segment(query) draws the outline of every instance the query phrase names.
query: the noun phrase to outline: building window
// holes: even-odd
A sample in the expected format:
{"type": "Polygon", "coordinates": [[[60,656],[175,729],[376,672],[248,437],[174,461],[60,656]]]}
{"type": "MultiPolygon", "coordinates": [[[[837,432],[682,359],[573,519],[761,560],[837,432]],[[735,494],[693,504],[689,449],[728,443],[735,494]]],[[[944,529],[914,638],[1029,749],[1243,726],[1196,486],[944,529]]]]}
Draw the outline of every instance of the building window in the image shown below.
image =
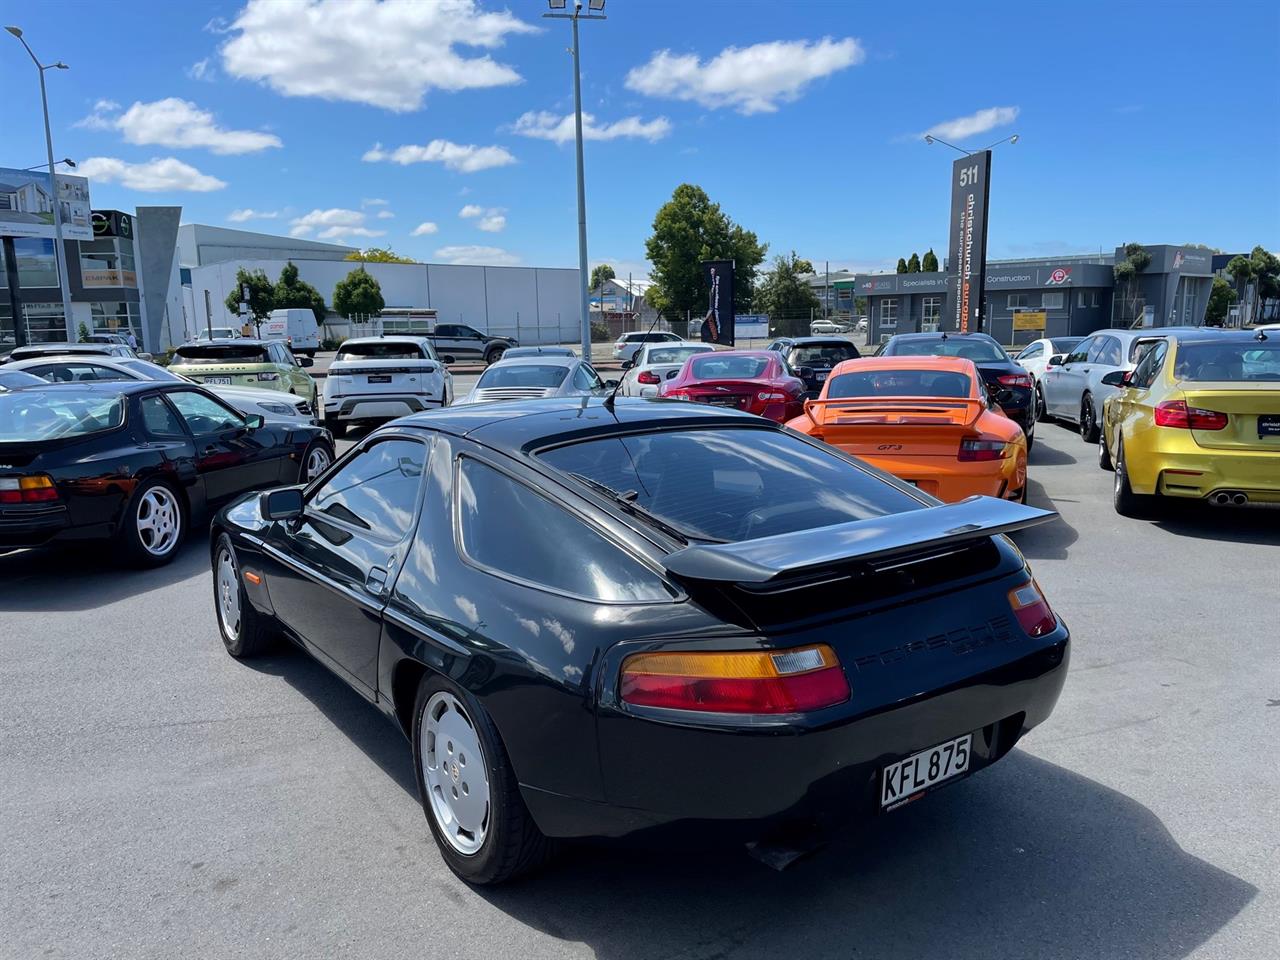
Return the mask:
{"type": "Polygon", "coordinates": [[[143,340],[139,303],[116,301],[107,302],[94,302],[90,304],[93,332],[98,333],[117,333],[123,336],[132,333],[140,345],[143,340]]]}
{"type": "Polygon", "coordinates": [[[1086,308],[1086,295],[1084,291],[1078,291],[1078,298],[1077,302],[1078,308],[1086,308]]]}
{"type": "Polygon", "coordinates": [[[61,303],[28,303],[22,306],[26,324],[27,343],[64,342],[68,339],[65,318],[61,303]]]}
{"type": "Polygon", "coordinates": [[[132,240],[120,238],[105,238],[80,243],[80,259],[83,285],[87,288],[100,287],[137,287],[137,282],[132,240]]]}
{"type": "Polygon", "coordinates": [[[939,327],[942,305],[942,296],[925,296],[922,300],[922,324],[921,328],[923,332],[935,332],[939,327]]]}
{"type": "MultiPolygon", "coordinates": [[[[59,286],[59,278],[53,240],[42,238],[15,238],[13,242],[20,286],[25,289],[38,287],[55,288],[59,286]]],[[[0,289],[7,289],[7,271],[4,261],[3,252],[0,248],[0,289]]]]}
{"type": "Polygon", "coordinates": [[[1024,293],[1022,294],[1009,294],[1007,298],[1007,307],[1010,311],[1016,308],[1024,308],[1028,306],[1028,295],[1024,293]]]}
{"type": "Polygon", "coordinates": [[[880,323],[881,327],[892,326],[896,327],[898,314],[898,300],[895,298],[886,298],[881,301],[880,306],[880,323]]]}
{"type": "Polygon", "coordinates": [[[1092,308],[1099,308],[1099,294],[1097,291],[1093,291],[1091,295],[1092,300],[1091,304],[1092,308]]]}
{"type": "Polygon", "coordinates": [[[1060,291],[1056,292],[1046,292],[1041,295],[1041,307],[1046,310],[1051,309],[1062,309],[1064,306],[1064,293],[1060,291]]]}

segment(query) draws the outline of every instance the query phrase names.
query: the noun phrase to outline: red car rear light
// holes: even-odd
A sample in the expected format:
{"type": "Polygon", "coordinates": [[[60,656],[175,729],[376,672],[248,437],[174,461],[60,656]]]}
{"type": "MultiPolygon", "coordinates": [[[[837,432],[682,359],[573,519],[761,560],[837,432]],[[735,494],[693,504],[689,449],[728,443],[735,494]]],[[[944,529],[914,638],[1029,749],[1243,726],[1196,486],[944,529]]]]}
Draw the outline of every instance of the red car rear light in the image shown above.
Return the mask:
{"type": "Polygon", "coordinates": [[[1225,429],[1229,420],[1225,413],[1189,406],[1182,400],[1160,402],[1156,407],[1154,413],[1155,422],[1157,426],[1213,431],[1225,429]]]}
{"type": "Polygon", "coordinates": [[[783,401],[787,399],[787,394],[779,392],[774,392],[762,391],[757,394],[758,399],[761,401],[783,401]]]}
{"type": "Polygon", "coordinates": [[[43,473],[38,475],[18,477],[0,477],[0,504],[36,503],[57,501],[59,496],[51,478],[43,473]]]}
{"type": "Polygon", "coordinates": [[[958,461],[965,462],[995,461],[1007,458],[1010,454],[1010,445],[1000,438],[982,438],[962,439],[958,455],[958,461]]]}
{"type": "Polygon", "coordinates": [[[1057,627],[1057,619],[1047,602],[1037,583],[1033,579],[1008,593],[1008,598],[1016,618],[1023,630],[1031,637],[1038,637],[1050,632],[1057,627]]]}
{"type": "Polygon", "coordinates": [[[998,381],[1002,386],[1009,387],[1020,387],[1029,389],[1034,385],[1031,376],[1027,374],[1006,374],[998,377],[998,381]]]}
{"type": "Polygon", "coordinates": [[[655,385],[661,382],[659,377],[651,371],[646,370],[640,372],[637,376],[637,382],[642,384],[651,385],[655,385]]]}
{"type": "Polygon", "coordinates": [[[621,700],[633,705],[702,712],[746,714],[782,714],[818,710],[848,701],[851,688],[833,651],[826,645],[819,645],[774,651],[696,652],[664,652],[635,654],[623,663],[621,681],[621,700]]]}

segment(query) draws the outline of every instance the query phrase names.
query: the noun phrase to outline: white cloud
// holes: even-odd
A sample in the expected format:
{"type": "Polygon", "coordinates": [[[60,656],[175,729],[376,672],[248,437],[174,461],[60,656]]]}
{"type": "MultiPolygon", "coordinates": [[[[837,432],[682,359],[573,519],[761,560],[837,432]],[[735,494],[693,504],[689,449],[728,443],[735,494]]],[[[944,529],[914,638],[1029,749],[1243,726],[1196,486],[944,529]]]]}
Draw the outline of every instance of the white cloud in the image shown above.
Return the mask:
{"type": "Polygon", "coordinates": [[[411,233],[411,236],[418,236],[431,235],[438,232],[438,226],[435,222],[427,221],[419,224],[411,233]]]}
{"type": "Polygon", "coordinates": [[[516,163],[516,158],[502,146],[459,145],[443,139],[436,139],[425,145],[403,145],[390,151],[384,150],[378,142],[361,157],[364,162],[392,162],[402,165],[425,162],[441,163],[448,169],[469,173],[516,163]]]}
{"type": "Polygon", "coordinates": [[[339,208],[316,209],[291,221],[290,235],[296,237],[308,237],[314,235],[321,240],[339,240],[351,237],[362,237],[367,238],[384,236],[387,231],[370,229],[366,224],[366,214],[362,211],[339,208]]]}
{"type": "Polygon", "coordinates": [[[395,217],[395,215],[391,210],[383,209],[376,214],[376,219],[391,219],[395,217]]]}
{"type": "Polygon", "coordinates": [[[479,205],[473,204],[466,204],[459,212],[458,216],[462,218],[472,218],[480,216],[484,214],[485,208],[479,205]]]}
{"type": "Polygon", "coordinates": [[[452,264],[478,264],[503,266],[520,264],[520,257],[501,248],[475,245],[453,245],[440,248],[434,252],[437,258],[452,264]]]}
{"type": "Polygon", "coordinates": [[[778,41],[762,43],[743,48],[729,47],[704,63],[694,54],[677,54],[665,49],[655,53],[648,62],[628,72],[625,82],[627,88],[647,95],[696,102],[708,108],[732,107],[744,114],[776,111],[780,103],[797,100],[812,81],[863,62],[867,53],[855,38],[836,40],[826,37],[819,41],[778,41]]]}
{"type": "Polygon", "coordinates": [[[190,78],[201,81],[213,81],[215,77],[215,69],[210,57],[206,57],[191,65],[186,72],[190,78]]]}
{"type": "Polygon", "coordinates": [[[280,216],[278,211],[260,211],[249,208],[233,210],[227,217],[227,221],[236,223],[245,222],[251,220],[267,220],[276,219],[280,216]]]}
{"type": "Polygon", "coordinates": [[[494,233],[501,232],[506,227],[506,216],[498,214],[491,214],[480,219],[477,224],[478,229],[482,231],[494,233]]]}
{"type": "MultiPolygon", "coordinates": [[[[583,117],[583,140],[611,140],[621,138],[637,138],[655,142],[669,135],[673,126],[667,118],[659,117],[649,121],[642,121],[639,116],[630,116],[614,122],[602,125],[597,124],[595,116],[584,112],[583,117]]],[[[572,113],[562,116],[545,111],[529,111],[519,117],[512,128],[514,133],[527,137],[547,140],[559,144],[574,141],[576,136],[574,117],[572,113]]]]}
{"type": "Polygon", "coordinates": [[[994,107],[980,110],[970,115],[959,117],[939,123],[920,134],[921,138],[931,135],[949,140],[962,139],[992,130],[997,127],[1012,123],[1019,116],[1019,107],[994,107]]]}
{"type": "Polygon", "coordinates": [[[206,148],[215,154],[226,155],[250,153],[282,145],[280,138],[272,134],[248,130],[228,130],[218,126],[212,113],[201,109],[193,102],[171,97],[149,103],[136,102],[122,114],[112,115],[119,106],[109,101],[99,101],[90,115],[76,125],[93,129],[115,129],[121,132],[125,141],[136,145],[160,145],[175,148],[206,148]]]}
{"type": "Polygon", "coordinates": [[[212,176],[204,174],[195,168],[175,158],[154,158],[146,162],[132,163],[109,157],[90,157],[80,163],[75,173],[99,182],[120,184],[129,189],[146,192],[161,192],[178,191],[209,192],[225,188],[228,184],[212,176]]]}
{"type": "Polygon", "coordinates": [[[459,212],[459,217],[466,219],[477,219],[477,227],[482,231],[494,233],[501,232],[506,226],[505,208],[492,207],[487,208],[474,204],[467,204],[459,212]]]}
{"type": "Polygon", "coordinates": [[[361,201],[361,207],[384,206],[388,206],[390,201],[380,198],[366,198],[361,201]]]}
{"type": "Polygon", "coordinates": [[[472,57],[459,51],[459,47],[492,50],[502,46],[508,36],[537,32],[537,28],[520,20],[507,11],[485,12],[472,0],[381,0],[250,0],[228,29],[234,36],[221,47],[224,70],[233,77],[261,81],[281,94],[363,103],[399,112],[420,109],[424,96],[432,89],[451,91],[516,84],[523,80],[517,71],[486,54],[472,57]]]}
{"type": "Polygon", "coordinates": [[[342,240],[350,237],[373,238],[385,236],[387,231],[381,230],[375,230],[360,226],[334,226],[326,229],[317,234],[317,240],[342,240]]]}

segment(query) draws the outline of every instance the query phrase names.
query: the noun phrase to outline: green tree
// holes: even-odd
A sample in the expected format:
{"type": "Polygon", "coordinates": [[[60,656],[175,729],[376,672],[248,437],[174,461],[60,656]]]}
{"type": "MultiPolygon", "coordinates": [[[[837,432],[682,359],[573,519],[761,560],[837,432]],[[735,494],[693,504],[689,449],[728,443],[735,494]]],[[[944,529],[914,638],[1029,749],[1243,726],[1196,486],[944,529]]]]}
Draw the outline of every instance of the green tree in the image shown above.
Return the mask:
{"type": "Polygon", "coordinates": [[[1220,276],[1214,276],[1205,316],[1205,324],[1211,326],[1220,326],[1224,323],[1229,307],[1237,299],[1237,295],[1228,281],[1220,276]]]}
{"type": "Polygon", "coordinates": [[[920,259],[917,253],[913,252],[907,264],[907,273],[920,273],[922,268],[920,259]]]}
{"type": "Polygon", "coordinates": [[[789,255],[779,255],[774,258],[771,270],[765,274],[757,289],[754,304],[756,309],[765,312],[773,322],[770,326],[782,335],[802,335],[807,333],[812,312],[820,307],[820,302],[810,286],[802,277],[809,273],[801,268],[807,264],[792,251],[789,255]]]}
{"type": "Polygon", "coordinates": [[[1113,275],[1117,286],[1123,286],[1125,293],[1122,303],[1121,319],[1137,321],[1140,316],[1138,309],[1140,300],[1139,276],[1151,263],[1151,255],[1138,243],[1128,243],[1123,249],[1124,256],[1113,266],[1113,275]]]}
{"type": "Polygon", "coordinates": [[[616,279],[616,274],[613,268],[608,264],[599,264],[592,271],[590,278],[590,289],[594,291],[599,291],[605,282],[616,279]]]}
{"type": "Polygon", "coordinates": [[[810,260],[802,258],[796,258],[793,250],[792,255],[794,261],[796,272],[802,275],[811,275],[816,273],[814,266],[810,260]]]}
{"type": "Polygon", "coordinates": [[[247,271],[242,267],[237,270],[235,286],[228,294],[224,302],[227,309],[233,316],[238,316],[241,302],[241,289],[246,283],[249,288],[249,298],[248,302],[250,318],[256,325],[267,319],[275,307],[274,294],[274,287],[263,270],[247,271]]]}
{"type": "Polygon", "coordinates": [[[908,272],[908,268],[907,261],[903,258],[900,257],[897,263],[896,269],[896,273],[900,274],[904,274],[908,272]]]}
{"type": "Polygon", "coordinates": [[[367,249],[355,251],[347,255],[345,259],[350,261],[393,263],[417,263],[412,259],[398,255],[388,248],[371,247],[367,249]]]}
{"type": "Polygon", "coordinates": [[[707,309],[709,293],[701,261],[731,259],[735,264],[734,305],[737,312],[744,312],[751,299],[756,273],[768,246],[759,242],[756,234],[736,224],[697,185],[681,184],[655,215],[652,234],[646,241],[646,255],[653,266],[651,277],[653,284],[646,294],[649,303],[669,317],[684,317],[686,313],[701,316],[707,309]]]}
{"type": "MultiPolygon", "coordinates": [[[[1253,277],[1254,264],[1251,258],[1238,254],[1227,263],[1226,270],[1230,275],[1235,288],[1236,299],[1243,299],[1249,284],[1253,277]]],[[[1242,323],[1248,323],[1247,318],[1241,317],[1242,323]]]]}
{"type": "Polygon", "coordinates": [[[87,342],[90,335],[89,329],[84,321],[79,322],[77,332],[78,342],[83,343],[87,342]]]}
{"type": "Polygon", "coordinates": [[[1265,314],[1265,305],[1269,300],[1280,298],[1280,259],[1260,246],[1255,246],[1250,256],[1251,270],[1256,289],[1254,299],[1251,307],[1250,322],[1257,323],[1265,314]]]}
{"type": "Polygon", "coordinates": [[[931,247],[922,259],[921,264],[921,272],[940,272],[940,267],[938,259],[931,247]]]}
{"type": "Polygon", "coordinates": [[[273,290],[273,297],[275,308],[308,308],[312,310],[318,324],[324,322],[327,312],[325,302],[321,294],[312,285],[300,280],[297,267],[290,261],[282,270],[273,290]]]}
{"type": "Polygon", "coordinates": [[[335,286],[332,302],[336,312],[347,318],[377,314],[386,306],[377,280],[361,268],[353,270],[335,286]]]}

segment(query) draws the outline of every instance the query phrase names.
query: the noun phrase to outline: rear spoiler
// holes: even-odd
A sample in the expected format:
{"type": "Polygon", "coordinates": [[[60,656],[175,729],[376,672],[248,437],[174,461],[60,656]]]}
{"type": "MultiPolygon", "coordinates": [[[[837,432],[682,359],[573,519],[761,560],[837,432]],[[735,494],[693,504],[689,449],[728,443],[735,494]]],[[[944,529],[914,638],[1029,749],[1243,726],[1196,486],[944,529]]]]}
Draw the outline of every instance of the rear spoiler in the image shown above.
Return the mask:
{"type": "MultiPolygon", "coordinates": [[[[812,409],[820,407],[833,414],[846,411],[855,416],[860,414],[868,416],[864,422],[884,423],[884,414],[897,414],[903,417],[900,423],[936,423],[937,415],[967,408],[970,412],[965,425],[975,422],[985,409],[984,402],[976,398],[942,398],[934,396],[896,396],[892,397],[865,397],[805,400],[804,412],[815,425],[819,425],[813,416],[812,409]],[[934,416],[926,420],[914,420],[909,418],[913,415],[934,416]]],[[[860,421],[843,421],[851,424],[860,421]]]]}
{"type": "Polygon", "coordinates": [[[669,554],[664,562],[668,572],[679,579],[762,585],[849,561],[871,561],[927,551],[935,547],[957,545],[1044,523],[1058,517],[1057,513],[985,496],[974,496],[960,502],[734,543],[692,545],[669,554]]]}

